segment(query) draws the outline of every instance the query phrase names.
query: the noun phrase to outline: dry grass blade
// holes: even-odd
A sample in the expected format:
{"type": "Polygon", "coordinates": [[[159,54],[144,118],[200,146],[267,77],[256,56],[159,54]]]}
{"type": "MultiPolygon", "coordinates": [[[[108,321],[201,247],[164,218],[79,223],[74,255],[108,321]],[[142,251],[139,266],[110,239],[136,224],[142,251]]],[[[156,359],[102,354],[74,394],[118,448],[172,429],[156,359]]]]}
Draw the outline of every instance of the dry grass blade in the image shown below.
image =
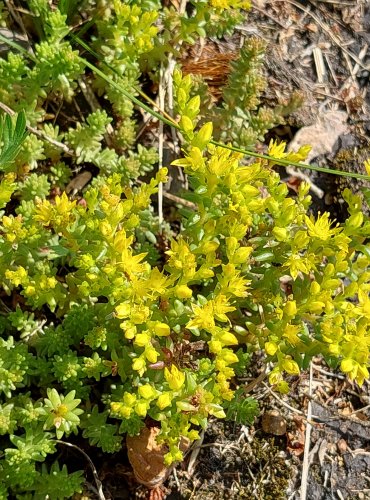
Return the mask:
{"type": "MultiPolygon", "coordinates": [[[[312,427],[311,423],[312,413],[312,406],[311,399],[309,399],[308,404],[307,413],[307,417],[305,441],[303,461],[302,472],[301,487],[301,491],[300,496],[301,500],[306,500],[307,496],[308,477],[309,467],[309,462],[310,440],[312,427]]],[[[309,381],[309,397],[312,398],[312,391],[313,369],[312,364],[310,364],[309,381]]]]}
{"type": "Polygon", "coordinates": [[[237,58],[237,54],[231,51],[227,53],[220,53],[216,48],[215,44],[209,43],[203,47],[201,53],[201,58],[195,53],[193,49],[183,62],[182,67],[184,74],[200,75],[207,84],[210,92],[214,100],[217,101],[222,96],[222,87],[226,84],[228,76],[231,70],[231,66],[230,63],[237,58]]]}
{"type": "MultiPolygon", "coordinates": [[[[158,125],[158,169],[161,169],[163,165],[163,158],[164,136],[164,132],[163,130],[164,126],[163,121],[159,120],[158,125]]],[[[165,102],[165,94],[166,92],[164,82],[164,75],[163,66],[161,66],[160,73],[159,87],[158,94],[159,108],[164,110],[165,102]]],[[[161,181],[158,186],[158,215],[159,227],[161,228],[163,221],[163,184],[161,181]]]]}
{"type": "Polygon", "coordinates": [[[99,478],[97,471],[91,459],[87,454],[87,453],[77,446],[71,443],[60,440],[55,440],[57,443],[66,446],[73,448],[77,450],[85,457],[89,464],[97,487],[97,492],[99,499],[100,500],[106,500],[103,492],[102,483],[99,478]]]}
{"type": "Polygon", "coordinates": [[[203,431],[200,434],[200,438],[195,442],[189,460],[187,471],[190,477],[194,472],[196,463],[196,460],[200,451],[202,447],[203,442],[205,433],[205,430],[201,430],[203,431]]]}

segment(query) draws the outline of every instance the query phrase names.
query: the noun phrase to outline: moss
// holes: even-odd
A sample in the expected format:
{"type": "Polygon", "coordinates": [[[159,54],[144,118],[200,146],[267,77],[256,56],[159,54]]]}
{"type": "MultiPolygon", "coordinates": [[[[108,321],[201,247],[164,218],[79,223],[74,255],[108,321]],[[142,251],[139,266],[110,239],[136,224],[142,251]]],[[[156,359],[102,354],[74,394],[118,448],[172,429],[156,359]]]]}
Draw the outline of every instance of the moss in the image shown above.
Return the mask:
{"type": "Polygon", "coordinates": [[[248,485],[243,487],[239,494],[245,498],[257,498],[265,500],[282,500],[286,498],[286,493],[292,473],[292,468],[280,454],[281,450],[285,445],[282,447],[282,440],[274,437],[266,439],[255,436],[251,446],[250,453],[248,457],[248,466],[255,479],[250,481],[248,485]]]}

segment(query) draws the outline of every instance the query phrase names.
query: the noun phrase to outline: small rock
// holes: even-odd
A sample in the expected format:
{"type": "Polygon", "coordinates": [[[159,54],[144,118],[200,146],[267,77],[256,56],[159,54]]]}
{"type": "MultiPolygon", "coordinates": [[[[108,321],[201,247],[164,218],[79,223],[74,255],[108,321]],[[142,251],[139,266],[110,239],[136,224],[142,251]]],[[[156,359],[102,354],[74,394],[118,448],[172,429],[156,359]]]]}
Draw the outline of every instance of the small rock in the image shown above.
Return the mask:
{"type": "Polygon", "coordinates": [[[312,148],[306,160],[308,163],[320,155],[326,155],[333,152],[339,137],[348,133],[348,127],[346,123],[348,116],[346,112],[340,111],[329,111],[319,115],[316,122],[311,125],[301,128],[297,133],[289,145],[289,150],[298,150],[301,146],[309,144],[312,148]]]}
{"type": "Polygon", "coordinates": [[[264,413],[262,417],[262,428],[265,433],[272,434],[278,436],[286,434],[286,421],[282,415],[276,410],[271,410],[264,413]]]}

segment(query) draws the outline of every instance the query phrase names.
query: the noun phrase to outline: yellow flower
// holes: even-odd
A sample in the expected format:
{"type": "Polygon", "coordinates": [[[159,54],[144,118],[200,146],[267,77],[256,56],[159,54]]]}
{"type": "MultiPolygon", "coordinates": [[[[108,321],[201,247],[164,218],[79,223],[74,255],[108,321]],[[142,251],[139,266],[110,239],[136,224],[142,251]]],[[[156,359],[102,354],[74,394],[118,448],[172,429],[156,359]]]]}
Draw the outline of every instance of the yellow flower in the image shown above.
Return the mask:
{"type": "Polygon", "coordinates": [[[354,308],[354,311],[361,316],[363,316],[369,319],[370,321],[370,302],[369,293],[365,292],[360,288],[358,292],[359,305],[358,306],[354,308]]]}
{"type": "Polygon", "coordinates": [[[229,345],[238,345],[238,341],[235,335],[228,331],[221,330],[217,336],[217,338],[221,341],[224,346],[229,345]]]}
{"type": "Polygon", "coordinates": [[[130,314],[131,309],[131,305],[127,303],[125,303],[117,306],[115,310],[117,319],[118,318],[121,319],[127,318],[130,314]]]}
{"type": "Polygon", "coordinates": [[[325,241],[336,234],[342,230],[337,227],[331,229],[331,222],[329,219],[329,213],[325,212],[323,215],[318,217],[315,222],[312,215],[310,219],[308,216],[305,216],[305,220],[309,235],[314,238],[325,241]]]}
{"type": "Polygon", "coordinates": [[[177,298],[182,299],[187,299],[192,297],[192,291],[188,286],[184,285],[180,285],[175,288],[175,294],[177,298]]]}
{"type": "Polygon", "coordinates": [[[228,321],[228,317],[226,315],[227,312],[235,311],[235,307],[229,305],[227,297],[221,294],[216,297],[213,302],[213,307],[215,318],[222,322],[226,322],[228,321]]]}
{"type": "Polygon", "coordinates": [[[210,331],[214,329],[215,325],[215,318],[222,322],[228,321],[227,312],[235,311],[235,307],[229,305],[227,297],[221,293],[214,300],[210,300],[205,304],[203,306],[193,305],[194,318],[187,323],[186,328],[198,328],[210,331]]]}
{"type": "Polygon", "coordinates": [[[222,266],[223,272],[221,276],[218,276],[221,286],[221,290],[226,296],[231,295],[238,297],[244,297],[248,295],[247,288],[250,282],[250,281],[241,276],[239,271],[235,271],[235,266],[231,263],[222,266]]]}
{"type": "Polygon", "coordinates": [[[35,295],[36,291],[36,288],[33,286],[32,285],[28,285],[25,289],[25,294],[27,297],[31,297],[31,296],[35,295]]]}
{"type": "Polygon", "coordinates": [[[23,225],[23,219],[21,215],[19,215],[16,217],[12,216],[3,216],[1,220],[2,229],[7,240],[12,243],[17,240],[18,241],[22,241],[26,237],[29,232],[23,225]]]}
{"type": "Polygon", "coordinates": [[[171,332],[170,328],[167,324],[160,322],[156,322],[154,326],[154,331],[157,336],[169,336],[171,332]]]}
{"type": "Polygon", "coordinates": [[[199,439],[200,438],[199,433],[197,430],[193,429],[187,433],[187,436],[191,442],[192,442],[199,439]]]}
{"type": "Polygon", "coordinates": [[[141,375],[145,372],[146,365],[146,362],[144,358],[141,356],[139,357],[134,359],[132,365],[132,369],[135,371],[139,372],[140,376],[141,375]]]}
{"type": "Polygon", "coordinates": [[[272,231],[273,234],[277,240],[278,241],[284,241],[287,239],[288,233],[287,229],[282,227],[277,227],[276,225],[272,231]]]}
{"type": "Polygon", "coordinates": [[[145,350],[144,353],[147,360],[151,363],[155,363],[157,360],[159,356],[158,352],[155,349],[151,344],[147,344],[149,345],[145,346],[145,350]]]}
{"type": "Polygon", "coordinates": [[[74,217],[73,210],[75,207],[77,202],[76,200],[72,201],[69,200],[67,194],[63,192],[62,196],[56,196],[54,205],[48,200],[44,200],[36,205],[34,219],[38,221],[43,225],[47,226],[51,224],[62,230],[73,221],[74,217]]]}
{"type": "Polygon", "coordinates": [[[172,401],[172,393],[168,392],[164,392],[166,393],[162,393],[158,398],[156,402],[156,404],[160,410],[162,410],[167,407],[171,405],[172,401]]]}
{"type": "Polygon", "coordinates": [[[308,145],[304,145],[300,147],[298,151],[294,152],[295,151],[290,151],[287,156],[286,159],[287,159],[293,162],[298,162],[306,160],[307,157],[312,148],[312,146],[308,145]]]}
{"type": "Polygon", "coordinates": [[[279,367],[275,367],[271,372],[269,376],[269,382],[271,385],[275,385],[282,381],[282,377],[283,378],[281,373],[279,367]]]}
{"type": "Polygon", "coordinates": [[[186,328],[196,328],[208,330],[212,329],[215,325],[213,313],[213,304],[211,300],[203,306],[192,305],[193,312],[195,317],[187,323],[186,328]]]}
{"type": "Polygon", "coordinates": [[[211,0],[211,3],[212,7],[217,8],[224,9],[229,9],[228,0],[211,0]]]}
{"type": "Polygon", "coordinates": [[[188,244],[181,238],[179,238],[178,241],[172,241],[171,246],[171,250],[164,252],[171,257],[168,261],[168,265],[172,268],[177,271],[182,271],[186,278],[190,279],[194,276],[196,269],[196,257],[191,251],[188,244]]]}
{"type": "Polygon", "coordinates": [[[351,380],[356,380],[360,387],[364,382],[364,380],[369,378],[369,373],[368,369],[365,364],[362,364],[355,360],[350,358],[344,358],[341,363],[341,370],[348,375],[351,380]]]}
{"type": "Polygon", "coordinates": [[[168,168],[164,167],[163,167],[159,169],[156,175],[156,178],[157,182],[166,182],[167,180],[168,168]]]}
{"type": "Polygon", "coordinates": [[[284,307],[284,314],[289,317],[291,317],[295,316],[297,312],[297,308],[296,301],[294,300],[289,300],[291,301],[287,301],[284,307]]]}
{"type": "Polygon", "coordinates": [[[365,168],[367,175],[369,175],[370,177],[370,159],[367,159],[364,163],[365,168]]]}
{"type": "Polygon", "coordinates": [[[238,9],[244,9],[248,10],[250,8],[251,4],[250,0],[211,0],[211,3],[212,7],[222,9],[222,10],[231,8],[238,9]]]}
{"type": "Polygon", "coordinates": [[[223,345],[221,344],[223,343],[218,340],[212,340],[208,342],[209,349],[211,353],[215,353],[216,354],[221,352],[223,345]]]}
{"type": "Polygon", "coordinates": [[[135,324],[141,324],[145,322],[149,317],[150,315],[150,311],[149,307],[143,305],[139,305],[135,304],[132,308],[131,310],[130,317],[130,321],[135,324]]]}
{"type": "Polygon", "coordinates": [[[164,375],[171,389],[177,391],[181,388],[185,381],[185,374],[179,370],[178,369],[175,365],[171,365],[171,370],[170,370],[166,367],[164,371],[164,375]]]}
{"type": "Polygon", "coordinates": [[[158,296],[161,296],[165,294],[168,284],[168,278],[156,268],[151,270],[149,277],[145,280],[140,274],[138,277],[134,276],[131,276],[133,293],[139,300],[148,297],[153,300],[158,296]]]}
{"type": "Polygon", "coordinates": [[[157,392],[150,384],[146,384],[144,385],[143,385],[138,388],[138,392],[142,398],[143,397],[145,399],[154,399],[157,393],[157,392]]]}
{"type": "Polygon", "coordinates": [[[124,403],[128,406],[133,407],[136,401],[136,395],[134,394],[128,393],[130,392],[125,392],[123,398],[124,403]]]}
{"type": "Polygon", "coordinates": [[[5,271],[5,278],[9,280],[14,286],[17,286],[25,284],[25,280],[29,277],[28,276],[26,269],[21,266],[17,266],[19,267],[14,271],[8,270],[5,271]]]}
{"type": "Polygon", "coordinates": [[[289,387],[288,383],[285,381],[281,381],[277,383],[275,387],[277,391],[281,394],[288,394],[290,390],[289,387]]]}
{"type": "Polygon", "coordinates": [[[287,339],[289,343],[293,346],[295,346],[299,343],[300,339],[299,340],[298,334],[300,331],[301,327],[297,325],[294,325],[288,324],[285,328],[283,335],[283,337],[287,339]]]}
{"type": "Polygon", "coordinates": [[[148,402],[144,401],[139,401],[135,406],[135,413],[140,417],[144,417],[146,416],[149,405],[148,402]]]}
{"type": "Polygon", "coordinates": [[[119,414],[122,418],[126,418],[126,419],[130,418],[133,409],[119,402],[111,402],[111,408],[112,412],[119,414]]]}
{"type": "Polygon", "coordinates": [[[116,266],[130,278],[136,274],[144,272],[147,267],[147,263],[140,263],[145,258],[147,254],[143,253],[136,255],[132,255],[132,252],[129,250],[123,250],[122,255],[121,262],[116,266]]]}
{"type": "Polygon", "coordinates": [[[341,368],[342,372],[346,373],[350,373],[354,371],[356,367],[356,363],[353,359],[347,358],[348,359],[343,359],[341,362],[341,368]]]}
{"type": "Polygon", "coordinates": [[[291,275],[293,279],[297,278],[299,271],[305,274],[309,274],[311,267],[309,259],[298,254],[292,254],[283,264],[284,267],[288,267],[291,275]]]}
{"type": "Polygon", "coordinates": [[[315,281],[313,281],[310,286],[310,292],[312,295],[316,295],[321,291],[321,287],[319,283],[315,281]]]}
{"type": "Polygon", "coordinates": [[[234,254],[239,245],[237,238],[236,238],[232,236],[226,238],[226,249],[227,257],[230,259],[234,254]]]}
{"type": "Polygon", "coordinates": [[[134,338],[136,334],[137,330],[136,326],[132,324],[132,323],[128,321],[125,321],[120,324],[120,328],[125,331],[124,332],[125,338],[130,340],[134,338]]]}
{"type": "Polygon", "coordinates": [[[134,344],[140,347],[144,347],[149,344],[150,340],[151,342],[151,336],[146,332],[142,332],[144,333],[140,333],[135,336],[134,344]]]}
{"type": "Polygon", "coordinates": [[[52,277],[49,277],[45,275],[43,275],[40,277],[39,286],[41,290],[53,289],[57,285],[57,281],[56,278],[52,277]]]}
{"type": "Polygon", "coordinates": [[[224,348],[218,357],[219,358],[220,358],[228,365],[233,364],[238,362],[239,360],[238,356],[230,349],[226,349],[228,348],[225,349],[224,348]]]}
{"type": "Polygon", "coordinates": [[[270,342],[266,342],[264,348],[265,346],[265,350],[268,355],[272,356],[277,352],[278,348],[277,344],[274,342],[268,341],[270,342]]]}
{"type": "Polygon", "coordinates": [[[293,375],[299,375],[300,371],[298,364],[293,360],[289,357],[286,357],[281,363],[281,365],[282,369],[286,371],[288,374],[293,375]]]}
{"type": "Polygon", "coordinates": [[[285,151],[286,146],[286,142],[283,141],[279,143],[271,138],[268,149],[268,155],[274,158],[279,159],[283,159],[288,155],[285,151]]]}
{"type": "Polygon", "coordinates": [[[198,171],[203,173],[205,169],[205,163],[202,152],[198,147],[194,146],[190,147],[188,155],[184,158],[178,159],[173,161],[171,164],[172,165],[186,168],[184,172],[191,173],[198,171]]]}

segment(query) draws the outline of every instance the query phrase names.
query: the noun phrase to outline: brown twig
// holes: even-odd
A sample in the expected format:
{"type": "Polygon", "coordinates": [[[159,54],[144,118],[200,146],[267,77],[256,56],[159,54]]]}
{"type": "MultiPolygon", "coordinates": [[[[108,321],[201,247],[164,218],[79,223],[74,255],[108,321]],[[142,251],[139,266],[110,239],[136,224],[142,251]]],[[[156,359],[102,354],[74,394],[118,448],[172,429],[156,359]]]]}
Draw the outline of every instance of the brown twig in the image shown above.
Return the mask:
{"type": "Polygon", "coordinates": [[[201,448],[206,445],[203,446],[203,442],[205,434],[204,428],[201,432],[200,437],[197,441],[195,441],[193,448],[192,446],[192,451],[189,460],[187,471],[190,477],[192,475],[195,469],[195,463],[201,448]]]}
{"type": "Polygon", "coordinates": [[[77,450],[85,457],[89,464],[97,487],[97,493],[99,497],[99,500],[106,500],[103,492],[102,483],[99,478],[97,471],[91,459],[84,450],[83,450],[77,446],[71,443],[60,440],[54,440],[59,444],[61,444],[65,446],[71,447],[77,450]]]}
{"type": "Polygon", "coordinates": [[[266,383],[262,382],[262,383],[268,391],[280,404],[284,406],[289,410],[294,413],[296,413],[305,417],[305,413],[304,412],[293,407],[281,399],[266,383]]]}
{"type": "MultiPolygon", "coordinates": [[[[307,410],[305,440],[303,461],[302,470],[301,487],[301,491],[300,496],[301,500],[306,500],[307,496],[308,475],[309,469],[309,461],[310,441],[312,426],[310,422],[312,418],[312,405],[311,400],[309,400],[307,410]]],[[[309,381],[309,396],[312,397],[312,389],[313,369],[312,364],[310,364],[309,381]]]]}
{"type": "Polygon", "coordinates": [[[265,367],[262,373],[248,384],[244,387],[244,392],[246,393],[250,393],[252,389],[266,379],[267,375],[266,371],[266,367],[265,367]]]}

